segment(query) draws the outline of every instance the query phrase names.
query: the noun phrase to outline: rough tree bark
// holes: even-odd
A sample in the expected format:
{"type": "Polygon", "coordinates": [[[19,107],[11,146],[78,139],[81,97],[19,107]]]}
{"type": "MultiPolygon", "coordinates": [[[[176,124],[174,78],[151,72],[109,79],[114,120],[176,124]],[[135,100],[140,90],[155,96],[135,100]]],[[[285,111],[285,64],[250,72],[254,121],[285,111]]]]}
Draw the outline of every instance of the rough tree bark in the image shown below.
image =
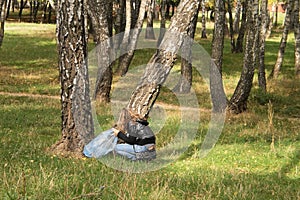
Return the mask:
{"type": "Polygon", "coordinates": [[[118,35],[115,40],[114,45],[115,48],[119,48],[120,45],[123,38],[120,36],[123,34],[118,34],[125,31],[125,0],[119,0],[119,3],[117,9],[117,14],[116,19],[114,24],[115,34],[118,35]]]}
{"type": "Polygon", "coordinates": [[[231,51],[232,53],[235,52],[235,40],[234,36],[233,21],[232,11],[231,0],[227,0],[227,5],[229,16],[229,25],[230,29],[229,30],[231,47],[231,51]]]}
{"type": "Polygon", "coordinates": [[[162,0],[161,2],[160,9],[161,20],[160,23],[160,32],[159,37],[157,42],[157,46],[159,46],[162,40],[165,33],[166,23],[166,0],[162,0]]]}
{"type": "Polygon", "coordinates": [[[241,0],[237,0],[235,10],[235,16],[233,24],[233,29],[235,34],[236,34],[240,31],[239,30],[240,16],[242,7],[241,0]]]}
{"type": "Polygon", "coordinates": [[[202,16],[201,20],[202,24],[201,38],[207,38],[206,29],[206,16],[205,18],[206,9],[205,2],[206,2],[205,0],[201,0],[202,16]]]}
{"type": "Polygon", "coordinates": [[[86,60],[87,56],[87,39],[88,33],[86,23],[87,25],[87,19],[86,8],[87,2],[84,0],[58,0],[57,21],[57,36],[60,74],[61,94],[62,131],[62,137],[60,141],[53,145],[51,149],[54,153],[78,157],[82,157],[82,151],[84,146],[89,140],[93,138],[93,124],[91,110],[91,105],[89,97],[89,90],[88,73],[86,60]]]}
{"type": "Polygon", "coordinates": [[[187,35],[187,31],[190,24],[198,8],[199,2],[198,0],[182,0],[179,5],[176,13],[172,18],[170,26],[163,39],[157,51],[150,60],[147,65],[144,73],[140,80],[140,81],[132,95],[127,106],[127,110],[142,117],[148,116],[149,113],[159,94],[160,89],[162,85],[165,81],[170,71],[174,65],[176,59],[176,55],[181,46],[183,38],[180,34],[187,35]]]}
{"type": "Polygon", "coordinates": [[[222,76],[223,54],[224,43],[225,29],[225,2],[222,0],[215,0],[215,11],[214,9],[215,16],[214,20],[215,20],[214,30],[212,44],[212,52],[211,56],[212,62],[212,66],[210,67],[210,71],[212,75],[210,77],[210,84],[213,109],[214,112],[219,112],[219,113],[224,111],[226,107],[226,104],[222,104],[221,102],[223,102],[218,98],[226,96],[225,93],[222,81],[222,76]],[[219,76],[214,76],[214,74],[218,74],[217,73],[221,75],[219,76]],[[215,71],[218,70],[218,72],[215,71]]]}
{"type": "Polygon", "coordinates": [[[254,73],[255,67],[255,55],[254,57],[255,51],[256,33],[258,28],[256,21],[258,14],[259,5],[258,0],[247,0],[248,7],[247,14],[247,29],[246,44],[244,56],[244,60],[243,67],[240,79],[232,97],[231,97],[230,101],[228,105],[228,111],[232,113],[238,114],[243,112],[247,110],[247,101],[251,91],[254,73]]]}
{"type": "Polygon", "coordinates": [[[112,68],[110,54],[111,45],[109,40],[110,34],[107,17],[107,7],[109,7],[109,2],[102,0],[94,1],[88,0],[88,14],[91,20],[94,32],[94,41],[96,45],[96,49],[98,62],[98,67],[97,78],[95,88],[95,92],[93,97],[98,102],[108,103],[110,100],[110,95],[112,80],[112,68]]]}
{"type": "Polygon", "coordinates": [[[4,30],[6,15],[6,8],[7,0],[0,0],[0,47],[1,47],[3,42],[4,36],[4,30]]]}
{"type": "Polygon", "coordinates": [[[153,39],[154,41],[155,37],[155,36],[153,28],[154,8],[155,10],[155,0],[149,0],[149,2],[147,10],[147,25],[145,34],[145,38],[148,39],[153,39]]]}
{"type": "Polygon", "coordinates": [[[297,78],[300,78],[300,33],[299,16],[299,0],[295,0],[294,3],[294,28],[295,46],[295,74],[297,78]]]}
{"type": "Polygon", "coordinates": [[[192,85],[192,62],[191,64],[192,58],[192,45],[196,30],[198,20],[198,16],[201,5],[200,3],[197,11],[194,17],[189,26],[188,31],[188,37],[183,41],[182,48],[181,53],[182,51],[181,68],[181,75],[180,79],[178,83],[173,90],[173,91],[178,93],[185,94],[189,93],[192,85]]]}
{"type": "MultiPolygon", "coordinates": [[[[128,36],[126,32],[125,33],[126,35],[123,40],[125,39],[126,41],[128,40],[127,46],[126,46],[120,47],[124,49],[122,50],[121,48],[121,54],[122,54],[119,59],[119,67],[117,73],[122,76],[124,76],[127,72],[130,64],[134,56],[135,49],[137,44],[138,40],[141,30],[143,24],[147,0],[142,0],[140,6],[138,19],[134,29],[130,30],[129,31],[128,36]],[[128,37],[127,39],[125,38],[128,37]]],[[[122,46],[124,44],[120,45],[122,46]]]]}
{"type": "Polygon", "coordinates": [[[268,0],[261,0],[261,11],[260,15],[261,21],[260,35],[259,44],[259,54],[258,73],[258,80],[259,88],[264,92],[266,92],[266,82],[265,63],[265,47],[266,35],[268,31],[269,22],[268,7],[268,0]]]}
{"type": "Polygon", "coordinates": [[[285,50],[287,42],[289,31],[291,27],[291,19],[293,8],[293,4],[294,0],[289,0],[287,3],[286,14],[284,24],[284,28],[281,39],[279,48],[276,62],[272,71],[270,75],[270,78],[278,78],[283,62],[285,50]]]}
{"type": "MultiPolygon", "coordinates": [[[[242,4],[242,18],[241,25],[239,29],[239,32],[236,45],[236,49],[235,53],[242,53],[243,51],[243,46],[244,38],[246,30],[246,20],[247,16],[246,15],[248,8],[248,6],[246,1],[243,1],[242,4]]],[[[251,7],[249,8],[250,10],[251,8],[251,7]]]]}

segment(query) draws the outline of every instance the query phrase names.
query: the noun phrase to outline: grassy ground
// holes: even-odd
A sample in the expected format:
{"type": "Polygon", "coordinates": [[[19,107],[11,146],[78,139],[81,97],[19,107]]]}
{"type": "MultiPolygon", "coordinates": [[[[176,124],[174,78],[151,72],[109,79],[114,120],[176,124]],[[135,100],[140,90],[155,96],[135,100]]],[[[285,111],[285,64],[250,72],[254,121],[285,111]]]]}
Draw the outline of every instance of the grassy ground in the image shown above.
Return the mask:
{"type": "MultiPolygon", "coordinates": [[[[134,174],[117,171],[93,159],[79,160],[62,158],[47,153],[46,149],[57,141],[60,137],[60,114],[59,87],[55,35],[55,26],[23,23],[7,23],[3,46],[0,50],[0,114],[0,134],[1,138],[0,161],[0,199],[152,199],[294,199],[300,199],[299,187],[300,183],[300,122],[300,83],[293,76],[293,39],[288,42],[284,65],[280,79],[267,82],[269,94],[261,94],[257,88],[257,77],[249,100],[249,111],[238,116],[232,115],[227,115],[226,122],[220,139],[208,156],[202,159],[198,157],[199,144],[206,133],[209,113],[204,113],[210,106],[207,102],[207,96],[198,94],[200,105],[204,105],[202,118],[204,122],[197,134],[197,139],[184,155],[177,161],[157,171],[138,174],[134,174]]],[[[230,54],[230,42],[226,41],[224,60],[224,81],[227,95],[230,96],[233,92],[240,75],[242,55],[230,54]]],[[[267,73],[270,73],[276,58],[279,38],[279,34],[274,34],[267,42],[267,73]]],[[[100,115],[99,120],[105,129],[113,124],[113,117],[110,111],[111,107],[98,107],[100,115]]],[[[171,120],[158,136],[158,145],[162,146],[163,141],[167,139],[169,133],[176,129],[176,120],[171,120]]],[[[146,55],[152,56],[148,51],[139,51],[136,56],[134,65],[139,65],[146,62],[146,55]]],[[[161,93],[159,101],[168,104],[172,103],[172,95],[166,90],[161,93]]],[[[203,89],[200,77],[195,77],[194,82],[197,94],[203,89]]],[[[209,51],[211,38],[207,40],[201,40],[197,37],[197,41],[209,51]]],[[[176,117],[175,110],[167,109],[171,116],[176,117]]]]}

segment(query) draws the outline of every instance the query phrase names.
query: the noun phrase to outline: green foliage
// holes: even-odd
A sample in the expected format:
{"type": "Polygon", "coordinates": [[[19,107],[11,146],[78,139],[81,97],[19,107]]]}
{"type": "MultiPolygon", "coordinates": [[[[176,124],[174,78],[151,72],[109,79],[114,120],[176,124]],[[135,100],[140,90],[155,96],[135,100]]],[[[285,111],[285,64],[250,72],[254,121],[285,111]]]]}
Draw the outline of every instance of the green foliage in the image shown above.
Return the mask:
{"type": "MultiPolygon", "coordinates": [[[[268,93],[264,94],[258,89],[256,77],[248,106],[248,112],[238,115],[228,115],[221,137],[215,147],[206,158],[198,158],[202,142],[207,132],[210,113],[209,95],[200,76],[194,71],[194,86],[201,108],[201,124],[194,142],[180,159],[162,169],[153,172],[134,174],[117,171],[108,167],[96,159],[74,159],[59,157],[50,153],[46,150],[60,138],[60,114],[59,87],[54,26],[50,25],[6,23],[7,34],[0,52],[0,105],[0,160],[0,199],[7,199],[196,199],[299,199],[300,161],[299,107],[300,95],[299,80],[293,79],[293,40],[289,41],[285,57],[285,63],[280,79],[268,81],[268,93]],[[268,118],[268,102],[273,104],[274,117],[271,122],[268,118]],[[274,148],[269,147],[274,137],[274,148]],[[54,96],[39,96],[41,93],[54,96]]],[[[180,116],[176,109],[176,98],[168,89],[164,88],[158,102],[170,105],[167,110],[169,118],[158,136],[158,149],[167,141],[171,140],[180,123],[180,116]]],[[[224,83],[228,97],[232,94],[239,78],[243,56],[230,53],[230,42],[226,39],[224,57],[224,83]]],[[[274,33],[267,43],[266,66],[269,73],[276,58],[280,31],[274,33]]],[[[103,128],[109,128],[114,123],[110,105],[98,105],[97,109],[99,122],[103,128]]],[[[133,67],[146,63],[153,51],[143,50],[136,53],[133,67]]],[[[202,40],[196,35],[196,40],[210,52],[211,33],[209,39],[202,40]]],[[[177,63],[172,73],[178,73],[180,64],[177,63]]],[[[151,124],[157,124],[155,115],[150,118],[151,124]]],[[[213,24],[208,24],[209,34],[213,24]]]]}

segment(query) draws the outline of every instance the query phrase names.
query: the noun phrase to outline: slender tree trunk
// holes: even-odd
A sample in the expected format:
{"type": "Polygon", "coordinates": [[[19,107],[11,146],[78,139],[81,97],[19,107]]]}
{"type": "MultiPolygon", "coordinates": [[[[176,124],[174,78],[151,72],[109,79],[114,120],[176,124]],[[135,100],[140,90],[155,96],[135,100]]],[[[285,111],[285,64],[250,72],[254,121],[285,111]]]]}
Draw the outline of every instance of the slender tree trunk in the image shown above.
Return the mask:
{"type": "Polygon", "coordinates": [[[87,38],[88,34],[87,27],[87,19],[86,8],[87,2],[84,0],[58,0],[57,25],[57,35],[59,62],[61,89],[62,136],[59,142],[52,146],[52,151],[55,153],[74,156],[78,157],[82,157],[82,151],[85,144],[93,138],[93,124],[91,110],[91,105],[89,95],[89,88],[87,64],[87,38]]]}
{"type": "Polygon", "coordinates": [[[214,19],[215,21],[213,37],[212,44],[212,53],[211,57],[212,61],[212,65],[210,68],[210,74],[211,72],[210,81],[210,87],[213,106],[213,111],[216,112],[223,112],[226,107],[226,104],[224,104],[220,101],[219,97],[223,97],[226,96],[225,93],[222,80],[222,76],[223,54],[224,43],[225,29],[225,2],[222,0],[215,0],[215,9],[214,11],[215,15],[214,19]],[[220,74],[220,76],[215,76],[215,74],[220,74]]]}
{"type": "Polygon", "coordinates": [[[277,27],[278,25],[278,0],[277,0],[275,4],[275,14],[274,18],[275,16],[274,23],[274,27],[277,27]]]}
{"type": "Polygon", "coordinates": [[[6,13],[6,5],[7,1],[5,0],[0,0],[0,47],[1,47],[3,42],[4,36],[4,30],[6,15],[5,17],[6,13]]]}
{"type": "Polygon", "coordinates": [[[270,75],[270,77],[276,78],[278,77],[283,63],[284,55],[288,37],[288,34],[291,27],[291,17],[293,9],[293,4],[294,0],[289,0],[287,3],[286,13],[284,25],[284,28],[282,36],[280,43],[280,47],[279,47],[277,59],[274,67],[270,75]]]}
{"type": "Polygon", "coordinates": [[[237,0],[236,5],[235,12],[235,16],[233,24],[233,29],[235,34],[237,34],[239,31],[239,27],[240,19],[241,11],[242,7],[241,0],[237,0]]]}
{"type": "Polygon", "coordinates": [[[155,40],[155,36],[153,28],[154,8],[155,10],[155,0],[150,0],[149,3],[147,11],[147,25],[145,34],[145,38],[147,39],[151,39],[155,40]]]}
{"type": "Polygon", "coordinates": [[[255,67],[255,47],[257,27],[256,19],[258,15],[258,11],[259,7],[258,0],[247,0],[248,7],[247,14],[247,24],[248,28],[247,29],[246,44],[244,56],[244,62],[242,71],[240,79],[232,97],[231,98],[228,107],[229,111],[236,114],[241,113],[247,110],[247,103],[250,93],[252,86],[253,79],[255,67]]]}
{"type": "Polygon", "coordinates": [[[143,24],[147,0],[142,0],[140,6],[138,19],[134,29],[132,30],[129,36],[129,42],[126,47],[126,53],[125,51],[121,57],[120,57],[118,74],[122,76],[124,76],[127,72],[130,64],[134,56],[135,49],[137,44],[138,40],[141,30],[143,24]]]}
{"type": "Polygon", "coordinates": [[[261,28],[260,32],[259,49],[259,57],[258,76],[258,80],[259,88],[264,92],[266,92],[266,82],[265,63],[265,46],[266,36],[268,29],[269,22],[268,9],[268,0],[261,0],[261,28]]]}
{"type": "MultiPolygon", "coordinates": [[[[269,16],[268,19],[268,24],[267,29],[266,38],[269,38],[272,32],[273,26],[274,13],[272,10],[272,16],[269,16]]],[[[272,9],[273,11],[273,6],[272,9]]]]}
{"type": "MultiPolygon", "coordinates": [[[[120,46],[120,55],[118,65],[116,72],[119,75],[123,75],[123,71],[125,71],[124,74],[126,74],[127,70],[126,70],[122,69],[124,65],[122,67],[123,60],[126,53],[130,38],[130,32],[132,28],[131,26],[132,18],[132,10],[131,1],[133,0],[126,0],[125,9],[126,7],[126,23],[125,30],[122,42],[120,46]]],[[[126,65],[125,68],[126,69],[126,65]]]]}
{"type": "Polygon", "coordinates": [[[12,12],[14,13],[15,6],[16,0],[13,0],[12,5],[12,12]]]}
{"type": "Polygon", "coordinates": [[[173,66],[176,59],[176,55],[181,46],[183,37],[179,34],[187,34],[187,30],[198,8],[199,0],[182,0],[177,8],[177,12],[173,17],[171,21],[170,27],[166,33],[161,43],[159,48],[150,60],[147,65],[143,76],[142,76],[138,85],[133,93],[127,106],[127,110],[130,110],[132,113],[137,114],[142,118],[148,115],[159,94],[160,89],[162,85],[165,81],[169,73],[173,66]]]}
{"type": "Polygon", "coordinates": [[[160,32],[157,44],[159,46],[165,33],[166,25],[166,0],[162,0],[161,2],[160,11],[161,16],[160,27],[160,32]]]}
{"type": "MultiPolygon", "coordinates": [[[[243,9],[242,10],[242,18],[241,25],[239,30],[239,34],[237,39],[236,48],[236,53],[242,53],[243,51],[243,47],[244,39],[246,28],[246,20],[247,16],[246,15],[248,8],[248,7],[247,2],[243,1],[242,4],[243,9]]],[[[250,10],[251,8],[251,7],[249,8],[250,10]]]]}
{"type": "Polygon", "coordinates": [[[231,0],[227,0],[227,5],[229,16],[229,25],[230,29],[229,30],[231,47],[231,51],[232,53],[235,52],[235,40],[234,35],[233,24],[232,9],[231,4],[231,0]]]}
{"type": "Polygon", "coordinates": [[[25,3],[24,0],[21,0],[20,4],[19,17],[19,22],[21,22],[23,10],[26,4],[27,4],[27,0],[25,0],[25,3]]]}
{"type": "Polygon", "coordinates": [[[47,9],[49,2],[47,1],[44,5],[42,14],[41,21],[42,24],[45,23],[46,19],[47,15],[46,17],[47,9]]]}
{"type": "Polygon", "coordinates": [[[181,67],[181,75],[180,79],[178,83],[173,90],[173,91],[178,93],[185,94],[189,93],[192,85],[192,43],[194,38],[197,26],[198,18],[199,11],[201,7],[201,5],[199,2],[199,6],[197,12],[196,12],[194,17],[189,26],[188,31],[188,35],[189,37],[184,40],[182,46],[182,51],[181,49],[182,54],[181,67]]]}
{"type": "Polygon", "coordinates": [[[47,18],[48,23],[51,23],[52,9],[51,3],[49,3],[48,12],[48,20],[47,18]]]}
{"type": "Polygon", "coordinates": [[[7,7],[6,15],[5,19],[7,19],[9,17],[10,13],[11,4],[11,0],[8,0],[7,7]]]}
{"type": "Polygon", "coordinates": [[[108,25],[109,36],[112,37],[113,33],[113,0],[107,0],[106,3],[107,5],[106,6],[107,12],[106,10],[107,15],[107,19],[108,25]]]}
{"type": "Polygon", "coordinates": [[[207,38],[206,29],[206,16],[205,18],[206,9],[205,2],[206,2],[205,0],[201,0],[202,14],[202,19],[201,17],[202,21],[201,19],[202,25],[201,38],[207,38]]]}
{"type": "Polygon", "coordinates": [[[119,34],[125,31],[125,13],[125,4],[126,6],[125,0],[119,0],[119,3],[117,9],[117,14],[116,19],[114,24],[115,34],[117,35],[116,39],[114,43],[114,46],[116,49],[119,48],[123,38],[123,34],[119,34]]]}
{"type": "Polygon", "coordinates": [[[30,1],[29,3],[30,7],[30,15],[29,13],[30,18],[30,22],[33,22],[33,11],[34,5],[33,5],[35,1],[31,0],[30,1]]]}
{"type": "Polygon", "coordinates": [[[295,0],[294,3],[294,28],[295,46],[295,74],[297,78],[300,78],[300,33],[299,16],[299,0],[295,0]]]}
{"type": "Polygon", "coordinates": [[[96,45],[96,49],[97,65],[97,76],[95,86],[95,90],[93,98],[100,102],[108,103],[110,100],[110,95],[112,80],[112,72],[111,57],[110,53],[111,45],[109,38],[110,37],[110,33],[108,24],[107,13],[109,5],[106,0],[101,0],[97,1],[88,1],[88,13],[90,17],[92,24],[94,32],[94,41],[96,45]]]}
{"type": "Polygon", "coordinates": [[[39,1],[35,1],[35,4],[33,12],[33,22],[37,22],[37,16],[39,8],[40,2],[39,1]]]}

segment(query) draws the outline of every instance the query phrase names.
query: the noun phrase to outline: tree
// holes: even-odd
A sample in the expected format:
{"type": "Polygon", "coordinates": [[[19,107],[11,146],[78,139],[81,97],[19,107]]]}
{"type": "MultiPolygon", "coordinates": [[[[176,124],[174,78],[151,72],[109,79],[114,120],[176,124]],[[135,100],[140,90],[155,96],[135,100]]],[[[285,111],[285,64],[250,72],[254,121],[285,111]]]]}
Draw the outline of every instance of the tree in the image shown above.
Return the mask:
{"type": "Polygon", "coordinates": [[[149,3],[147,7],[147,25],[145,34],[145,38],[148,39],[153,39],[154,41],[155,37],[155,36],[153,28],[154,8],[155,10],[155,0],[149,0],[149,3]]]}
{"type": "Polygon", "coordinates": [[[248,0],[247,3],[248,10],[247,11],[247,27],[246,45],[245,49],[243,67],[240,79],[232,97],[231,98],[228,107],[229,112],[236,113],[236,114],[241,113],[247,110],[247,102],[252,86],[253,79],[255,67],[255,56],[256,51],[255,47],[256,39],[256,33],[258,29],[256,20],[258,15],[258,9],[259,7],[258,0],[248,0]]]}
{"type": "Polygon", "coordinates": [[[270,78],[276,78],[278,77],[283,63],[284,55],[288,37],[289,30],[291,29],[291,25],[292,21],[291,22],[292,17],[293,5],[294,0],[289,0],[287,3],[286,14],[284,24],[284,28],[281,39],[279,48],[276,62],[270,75],[270,78]]]}
{"type": "Polygon", "coordinates": [[[112,80],[112,70],[110,50],[112,45],[110,43],[109,36],[110,38],[110,33],[109,29],[107,15],[108,17],[107,11],[109,6],[109,2],[105,0],[94,1],[88,0],[88,14],[90,18],[93,27],[94,39],[95,44],[97,45],[96,50],[97,51],[98,67],[97,78],[95,88],[95,92],[93,97],[99,102],[104,102],[106,103],[110,101],[110,95],[112,80]]]}
{"type": "Polygon", "coordinates": [[[189,37],[185,38],[182,45],[182,50],[181,71],[181,75],[180,79],[178,83],[173,90],[175,92],[185,94],[189,93],[192,85],[192,62],[191,64],[192,56],[192,42],[194,38],[197,26],[198,16],[201,5],[200,3],[199,7],[188,28],[188,32],[187,33],[189,37]]]}
{"type": "Polygon", "coordinates": [[[246,28],[246,20],[247,16],[246,16],[248,8],[248,5],[246,1],[243,1],[242,4],[242,19],[237,40],[235,52],[238,53],[242,53],[243,51],[243,45],[244,39],[246,28]]]}
{"type": "Polygon", "coordinates": [[[138,84],[135,90],[132,94],[126,109],[135,114],[137,114],[141,117],[148,116],[150,111],[158,96],[161,87],[168,75],[173,66],[176,59],[176,55],[182,44],[183,43],[181,34],[186,35],[188,27],[193,19],[198,8],[199,2],[198,0],[182,0],[177,8],[177,11],[172,18],[170,26],[163,39],[158,49],[147,64],[145,71],[138,84]]]}
{"type": "Polygon", "coordinates": [[[259,44],[259,57],[258,76],[258,82],[260,89],[264,92],[266,92],[266,83],[265,64],[265,46],[266,36],[268,29],[269,24],[268,5],[268,0],[261,0],[261,11],[260,15],[261,23],[260,33],[259,44]]]}
{"type": "Polygon", "coordinates": [[[294,27],[295,45],[295,73],[298,78],[300,77],[300,33],[299,16],[299,0],[295,0],[294,3],[294,27]]]}
{"type": "Polygon", "coordinates": [[[157,43],[158,47],[159,46],[161,41],[163,38],[165,32],[166,24],[166,0],[161,0],[160,9],[161,20],[160,23],[160,32],[159,37],[157,43]]]}
{"type": "Polygon", "coordinates": [[[88,34],[86,21],[87,19],[86,7],[87,3],[85,0],[58,0],[57,21],[57,36],[60,74],[61,92],[61,103],[62,125],[62,139],[54,145],[51,148],[54,153],[70,154],[76,156],[82,156],[82,151],[84,146],[89,140],[93,138],[93,124],[91,110],[91,104],[89,96],[89,87],[87,65],[86,59],[87,57],[87,38],[88,34]]]}
{"type": "Polygon", "coordinates": [[[6,8],[7,0],[0,0],[0,47],[2,46],[4,35],[4,28],[6,16],[6,8]]]}
{"type": "Polygon", "coordinates": [[[232,53],[235,52],[235,40],[234,35],[233,22],[232,9],[231,4],[231,0],[227,0],[227,5],[229,17],[229,23],[230,29],[229,31],[230,35],[231,51],[232,53]]]}
{"type": "Polygon", "coordinates": [[[205,18],[206,9],[205,0],[201,0],[202,15],[201,19],[202,25],[201,38],[207,38],[206,31],[206,16],[205,18]]]}
{"type": "Polygon", "coordinates": [[[239,31],[240,16],[242,7],[241,0],[237,0],[235,10],[235,16],[233,24],[233,27],[234,33],[238,33],[239,31]]]}
{"type": "Polygon", "coordinates": [[[125,31],[125,0],[119,0],[117,5],[118,5],[116,9],[118,11],[116,11],[117,13],[114,25],[115,33],[115,34],[119,36],[120,37],[116,37],[116,40],[114,44],[114,47],[117,48],[120,46],[122,39],[120,32],[121,33],[125,31]]]}
{"type": "Polygon", "coordinates": [[[212,61],[212,65],[210,68],[210,72],[211,74],[210,79],[211,97],[212,95],[213,111],[216,112],[223,112],[226,106],[226,105],[222,104],[219,98],[221,96],[226,96],[225,93],[222,81],[222,77],[220,76],[215,76],[215,74],[222,74],[223,52],[224,45],[225,25],[225,2],[222,0],[215,0],[215,7],[214,11],[215,15],[215,20],[213,37],[212,46],[212,52],[211,57],[212,61]],[[218,72],[215,71],[218,70],[218,72]]]}
{"type": "Polygon", "coordinates": [[[144,19],[145,12],[146,6],[146,1],[148,0],[142,0],[140,5],[138,18],[134,28],[128,32],[125,31],[125,35],[123,39],[124,42],[122,43],[121,48],[121,55],[119,59],[119,63],[118,74],[122,76],[124,76],[127,72],[130,64],[134,56],[135,49],[138,41],[138,38],[140,34],[144,19]],[[128,41],[126,46],[125,47],[126,41],[128,41]]]}

